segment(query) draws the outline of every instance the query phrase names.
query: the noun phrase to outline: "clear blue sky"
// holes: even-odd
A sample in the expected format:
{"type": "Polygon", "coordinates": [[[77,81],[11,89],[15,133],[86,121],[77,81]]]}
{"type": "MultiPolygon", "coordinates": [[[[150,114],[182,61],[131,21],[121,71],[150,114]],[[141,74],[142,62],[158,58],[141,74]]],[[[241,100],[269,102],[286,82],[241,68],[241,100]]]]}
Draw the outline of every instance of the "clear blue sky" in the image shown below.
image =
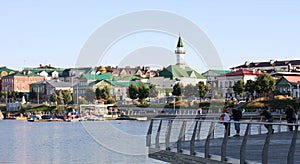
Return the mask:
{"type": "MultiPolygon", "coordinates": [[[[138,0],[124,1],[92,1],[50,0],[46,1],[30,0],[25,1],[9,0],[11,1],[0,0],[0,23],[1,27],[0,34],[0,53],[1,55],[0,66],[7,66],[14,69],[20,69],[24,67],[35,67],[41,64],[50,64],[56,67],[73,67],[84,44],[93,32],[110,20],[124,14],[132,12],[152,9],[173,12],[190,20],[199,26],[211,40],[218,52],[225,69],[234,66],[242,64],[246,61],[263,61],[287,59],[300,59],[300,1],[278,1],[274,0],[264,1],[257,0],[249,1],[182,1],[164,0],[142,1],[138,0]]],[[[124,54],[144,46],[159,46],[174,51],[177,39],[163,34],[156,34],[147,33],[136,34],[120,41],[108,51],[109,58],[105,58],[98,65],[117,65],[119,61],[113,55],[124,54]]],[[[202,63],[187,57],[188,62],[199,71],[202,72],[209,68],[202,67],[202,63]]],[[[187,55],[192,52],[187,45],[187,55]]]]}

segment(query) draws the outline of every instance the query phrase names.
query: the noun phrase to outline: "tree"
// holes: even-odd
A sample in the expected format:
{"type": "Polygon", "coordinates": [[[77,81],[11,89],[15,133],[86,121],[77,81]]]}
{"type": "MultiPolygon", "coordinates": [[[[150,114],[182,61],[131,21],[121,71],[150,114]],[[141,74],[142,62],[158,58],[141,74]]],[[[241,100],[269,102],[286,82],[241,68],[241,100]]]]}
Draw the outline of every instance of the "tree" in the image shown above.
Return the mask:
{"type": "Polygon", "coordinates": [[[149,89],[150,89],[149,93],[149,97],[154,98],[158,96],[158,91],[155,85],[154,84],[150,84],[149,89]]]}
{"type": "Polygon", "coordinates": [[[110,98],[110,88],[107,86],[106,86],[100,90],[100,98],[105,99],[106,100],[110,98]]]}
{"type": "Polygon", "coordinates": [[[245,85],[245,91],[249,93],[250,93],[250,94],[252,98],[255,91],[255,86],[256,88],[255,82],[251,80],[247,80],[246,84],[245,85]]]}
{"type": "Polygon", "coordinates": [[[233,86],[233,90],[235,94],[239,96],[244,93],[245,88],[244,85],[244,84],[242,80],[239,80],[235,82],[233,86]]]}
{"type": "Polygon", "coordinates": [[[79,98],[78,99],[78,103],[79,105],[84,104],[88,104],[88,101],[85,99],[81,97],[79,98]]]}
{"type": "Polygon", "coordinates": [[[180,83],[176,83],[173,87],[172,95],[177,96],[181,96],[182,94],[183,85],[180,83]]]}
{"type": "Polygon", "coordinates": [[[266,93],[270,93],[274,91],[276,82],[274,78],[273,80],[273,77],[266,73],[261,74],[263,75],[258,76],[258,77],[255,83],[256,87],[256,89],[257,93],[262,94],[266,93]]]}
{"type": "Polygon", "coordinates": [[[210,90],[209,86],[205,85],[203,81],[199,81],[197,85],[198,85],[199,97],[201,102],[201,99],[205,97],[205,96],[208,92],[210,90]]]}
{"type": "Polygon", "coordinates": [[[184,87],[183,91],[183,95],[186,97],[191,98],[193,98],[197,96],[199,92],[198,89],[199,89],[198,87],[191,84],[188,84],[188,85],[184,87]]]}
{"type": "Polygon", "coordinates": [[[134,84],[130,84],[129,89],[129,97],[133,100],[138,98],[138,87],[135,85],[134,84]]]}
{"type": "Polygon", "coordinates": [[[64,103],[64,98],[62,92],[63,91],[59,91],[58,97],[59,103],[59,104],[63,105],[64,103]]]}
{"type": "Polygon", "coordinates": [[[72,100],[72,96],[70,91],[64,91],[63,94],[63,98],[66,105],[68,105],[72,100]]]}
{"type": "Polygon", "coordinates": [[[139,82],[138,90],[138,94],[139,102],[144,103],[145,99],[149,96],[149,89],[150,91],[149,87],[146,86],[143,82],[139,82]]]}
{"type": "Polygon", "coordinates": [[[93,102],[96,96],[94,91],[93,88],[90,87],[86,89],[88,90],[85,91],[85,99],[89,102],[93,102]]]}
{"type": "Polygon", "coordinates": [[[50,97],[50,101],[54,103],[56,103],[58,100],[57,96],[55,92],[53,92],[50,97]]]}
{"type": "Polygon", "coordinates": [[[95,91],[96,99],[100,99],[101,97],[101,91],[99,87],[97,87],[95,91]]]}

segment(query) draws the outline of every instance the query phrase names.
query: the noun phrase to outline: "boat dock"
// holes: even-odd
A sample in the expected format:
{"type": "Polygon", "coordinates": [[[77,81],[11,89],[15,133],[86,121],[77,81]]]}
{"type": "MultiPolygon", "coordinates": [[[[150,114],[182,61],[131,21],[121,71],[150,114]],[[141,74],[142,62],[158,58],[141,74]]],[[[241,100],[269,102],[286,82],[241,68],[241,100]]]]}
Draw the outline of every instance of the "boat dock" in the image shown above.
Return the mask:
{"type": "Polygon", "coordinates": [[[300,137],[298,134],[298,128],[299,124],[288,124],[280,122],[276,122],[272,123],[275,134],[266,134],[267,130],[263,125],[271,123],[249,121],[241,121],[241,136],[237,137],[231,137],[235,134],[234,125],[235,122],[231,121],[231,128],[229,131],[225,131],[224,125],[215,120],[188,119],[180,117],[175,118],[153,118],[150,123],[146,139],[146,144],[148,147],[149,153],[149,157],[166,162],[177,163],[254,163],[261,163],[265,164],[269,163],[276,164],[282,164],[286,163],[290,164],[295,163],[300,163],[300,137]],[[288,131],[287,125],[293,125],[296,130],[292,131],[288,131]],[[230,132],[230,137],[226,134],[230,132]]]}

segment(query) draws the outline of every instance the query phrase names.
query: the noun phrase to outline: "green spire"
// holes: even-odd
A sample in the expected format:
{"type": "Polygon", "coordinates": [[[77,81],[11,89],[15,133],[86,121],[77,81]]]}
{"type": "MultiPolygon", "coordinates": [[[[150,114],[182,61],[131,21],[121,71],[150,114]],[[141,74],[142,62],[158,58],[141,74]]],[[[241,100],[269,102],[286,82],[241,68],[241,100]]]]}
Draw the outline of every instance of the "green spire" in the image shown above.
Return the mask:
{"type": "Polygon", "coordinates": [[[178,43],[177,42],[177,47],[184,47],[183,44],[181,37],[182,36],[179,36],[178,43]]]}

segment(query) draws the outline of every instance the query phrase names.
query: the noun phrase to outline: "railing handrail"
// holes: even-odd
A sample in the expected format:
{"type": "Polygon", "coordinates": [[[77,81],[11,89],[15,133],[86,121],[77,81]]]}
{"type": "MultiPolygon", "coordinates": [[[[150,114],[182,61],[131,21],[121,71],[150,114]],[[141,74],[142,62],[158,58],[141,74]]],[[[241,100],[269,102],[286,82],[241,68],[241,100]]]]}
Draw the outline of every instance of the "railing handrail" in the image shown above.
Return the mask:
{"type": "MultiPolygon", "coordinates": [[[[148,135],[152,135],[153,121],[160,121],[159,125],[158,136],[156,133],[155,148],[161,148],[157,145],[161,143],[159,143],[159,137],[161,130],[161,124],[163,120],[168,122],[166,133],[165,143],[167,151],[171,150],[170,144],[170,140],[172,125],[175,121],[182,121],[180,130],[177,140],[177,153],[181,153],[181,143],[184,141],[190,142],[190,151],[189,155],[193,156],[196,154],[194,149],[195,149],[194,145],[195,139],[197,133],[197,129],[198,124],[202,122],[206,122],[210,123],[210,126],[208,134],[205,140],[204,151],[204,158],[210,158],[210,141],[214,133],[215,128],[217,123],[221,123],[221,121],[217,120],[211,120],[195,119],[179,117],[174,118],[152,118],[149,128],[147,137],[147,146],[151,147],[151,139],[148,135]],[[186,129],[185,127],[187,122],[195,122],[191,139],[185,140],[186,129]]],[[[263,125],[267,125],[290,126],[295,126],[296,131],[293,132],[292,140],[290,144],[287,160],[288,163],[293,163],[294,161],[295,145],[291,145],[296,143],[297,132],[300,125],[299,123],[267,122],[256,122],[250,121],[222,121],[222,123],[226,123],[232,124],[235,123],[246,124],[247,128],[245,132],[243,140],[240,146],[240,163],[246,163],[246,158],[247,152],[246,154],[247,141],[250,135],[251,130],[249,129],[253,125],[259,125],[260,128],[263,125]]],[[[270,142],[270,137],[272,129],[269,126],[267,135],[264,142],[263,147],[262,154],[261,163],[268,163],[268,154],[270,142]]],[[[227,142],[228,138],[227,135],[228,131],[225,131],[221,148],[221,161],[224,162],[227,160],[226,153],[227,142]]]]}
{"type": "Polygon", "coordinates": [[[289,123],[279,122],[273,121],[275,122],[265,122],[257,121],[259,122],[250,121],[252,122],[248,121],[227,121],[211,120],[206,120],[196,119],[195,117],[195,119],[179,117],[177,118],[153,118],[150,120],[183,120],[194,121],[207,122],[224,123],[235,123],[246,124],[263,125],[274,125],[289,126],[287,125],[295,126],[299,125],[300,127],[300,123],[289,123]]]}

